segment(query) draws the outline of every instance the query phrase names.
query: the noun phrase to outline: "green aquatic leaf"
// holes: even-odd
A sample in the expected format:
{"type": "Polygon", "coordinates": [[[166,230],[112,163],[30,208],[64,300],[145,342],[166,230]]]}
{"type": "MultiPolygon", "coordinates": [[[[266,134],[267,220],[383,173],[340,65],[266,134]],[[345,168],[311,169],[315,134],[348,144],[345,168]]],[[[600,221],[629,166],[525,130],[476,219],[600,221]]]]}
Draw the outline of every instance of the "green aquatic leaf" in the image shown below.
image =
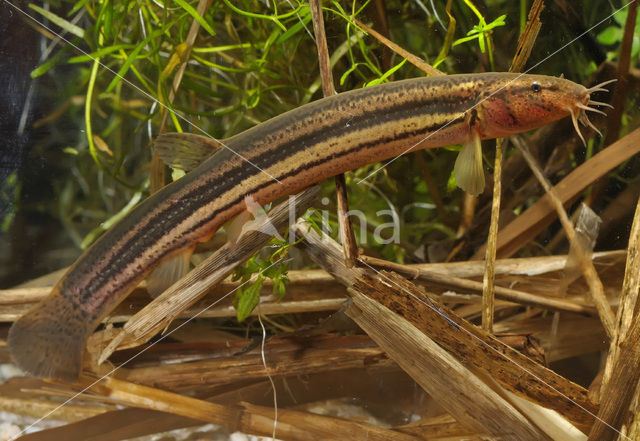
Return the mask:
{"type": "Polygon", "coordinates": [[[310,12],[308,5],[304,5],[299,14],[300,20],[281,35],[278,38],[275,43],[279,45],[285,42],[292,37],[302,30],[307,25],[308,25],[312,18],[310,12]]]}
{"type": "Polygon", "coordinates": [[[190,5],[186,1],[182,0],[174,0],[179,5],[195,19],[211,36],[215,36],[215,32],[209,23],[190,5]]]}
{"type": "Polygon", "coordinates": [[[122,49],[130,49],[136,47],[132,44],[119,44],[111,46],[105,47],[86,55],[82,55],[69,58],[66,62],[71,64],[80,63],[90,61],[96,58],[99,58],[103,56],[122,49]]]}
{"type": "Polygon", "coordinates": [[[255,282],[249,285],[238,289],[235,299],[233,303],[237,311],[237,320],[240,322],[244,321],[251,313],[259,303],[260,294],[264,279],[264,275],[259,275],[255,282]]]}
{"type": "Polygon", "coordinates": [[[113,89],[122,79],[126,74],[144,47],[152,40],[156,38],[166,31],[164,28],[157,29],[150,34],[140,43],[139,43],[129,55],[121,67],[118,71],[116,76],[112,80],[105,90],[105,93],[110,93],[113,89]]]}
{"type": "Polygon", "coordinates": [[[390,76],[403,66],[406,62],[408,60],[404,59],[403,60],[383,74],[382,76],[367,83],[366,83],[365,87],[366,87],[378,84],[384,83],[387,79],[390,76]]]}
{"type": "Polygon", "coordinates": [[[80,38],[84,38],[85,30],[75,25],[63,18],[34,4],[29,4],[29,7],[43,16],[61,28],[70,33],[80,38]]]}
{"type": "Polygon", "coordinates": [[[66,54],[68,51],[67,47],[63,47],[63,48],[56,53],[56,54],[34,69],[30,74],[31,78],[37,78],[43,75],[56,66],[64,54],[66,54]]]}
{"type": "Polygon", "coordinates": [[[611,26],[605,29],[597,35],[597,40],[601,43],[605,45],[612,45],[618,43],[622,40],[623,32],[622,28],[611,26]]]}

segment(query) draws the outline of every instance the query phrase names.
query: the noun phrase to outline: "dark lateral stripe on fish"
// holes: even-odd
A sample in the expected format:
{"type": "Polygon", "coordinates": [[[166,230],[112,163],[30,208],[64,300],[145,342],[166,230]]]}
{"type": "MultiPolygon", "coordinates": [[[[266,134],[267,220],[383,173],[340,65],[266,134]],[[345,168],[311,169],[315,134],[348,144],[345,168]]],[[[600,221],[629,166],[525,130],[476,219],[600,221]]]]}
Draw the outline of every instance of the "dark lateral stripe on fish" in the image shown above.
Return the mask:
{"type": "MultiPolygon", "coordinates": [[[[191,249],[198,241],[206,239],[227,220],[244,209],[244,197],[249,195],[264,204],[337,174],[365,164],[388,159],[412,147],[427,148],[463,143],[466,147],[479,144],[478,140],[506,136],[535,128],[571,114],[575,125],[589,101],[589,93],[602,88],[587,89],[568,80],[542,76],[490,73],[416,79],[376,86],[327,98],[293,110],[228,139],[223,142],[244,158],[226,149],[219,151],[185,176],[143,201],[87,250],[55,286],[50,296],[14,323],[9,333],[8,343],[15,361],[23,369],[35,375],[71,380],[79,374],[84,344],[92,329],[164,258],[178,251],[191,249]],[[542,84],[541,92],[531,91],[533,82],[542,84]]],[[[200,139],[199,146],[211,144],[212,152],[220,145],[215,141],[200,139]]],[[[167,134],[163,140],[177,139],[178,134],[167,134]]],[[[177,144],[183,149],[187,148],[188,140],[177,144]]]]}
{"type": "MultiPolygon", "coordinates": [[[[219,177],[196,184],[192,191],[184,195],[180,204],[176,204],[161,211],[148,213],[143,219],[136,219],[137,225],[130,228],[138,228],[139,232],[120,245],[116,242],[111,244],[111,249],[128,250],[134,247],[148,247],[165,234],[166,230],[174,228],[190,217],[194,211],[212,201],[216,195],[227,191],[249,176],[263,173],[251,165],[234,159],[240,163],[235,167],[226,171],[219,177]],[[212,180],[217,180],[216,184],[212,185],[212,180]]],[[[319,130],[299,136],[262,153],[256,157],[252,156],[247,159],[256,164],[267,164],[275,162],[285,162],[291,156],[312,146],[340,139],[345,130],[344,125],[348,119],[342,119],[336,124],[339,128],[331,131],[319,130]]],[[[286,173],[275,177],[280,181],[299,173],[303,169],[316,166],[379,144],[392,141],[391,136],[362,143],[335,153],[324,158],[304,164],[286,173]]],[[[86,288],[86,293],[94,292],[113,280],[113,274],[121,274],[130,262],[122,258],[124,253],[118,252],[112,259],[105,263],[104,270],[100,276],[92,278],[90,284],[86,288]]],[[[446,125],[463,121],[460,117],[451,119],[451,115],[442,114],[439,122],[431,123],[422,128],[393,137],[394,141],[438,130],[446,125]]],[[[393,109],[397,112],[402,112],[392,119],[384,120],[385,124],[399,123],[407,119],[417,117],[417,112],[411,108],[424,102],[414,100],[393,109]]],[[[203,226],[220,213],[243,201],[241,197],[214,211],[211,215],[184,232],[190,233],[203,226]]],[[[365,131],[378,124],[377,120],[364,124],[359,124],[356,130],[365,131]]],[[[114,288],[125,287],[133,278],[123,278],[120,283],[114,284],[114,288]]],[[[242,139],[238,139],[228,146],[233,149],[240,148],[242,139]]],[[[254,189],[259,190],[273,183],[269,177],[265,176],[268,181],[254,189]]],[[[174,250],[167,250],[157,256],[161,258],[174,250]]],[[[425,120],[434,119],[427,111],[425,120]]],[[[457,108],[463,108],[464,102],[458,102],[457,108]]],[[[81,295],[82,301],[87,301],[86,296],[81,295]]]]}

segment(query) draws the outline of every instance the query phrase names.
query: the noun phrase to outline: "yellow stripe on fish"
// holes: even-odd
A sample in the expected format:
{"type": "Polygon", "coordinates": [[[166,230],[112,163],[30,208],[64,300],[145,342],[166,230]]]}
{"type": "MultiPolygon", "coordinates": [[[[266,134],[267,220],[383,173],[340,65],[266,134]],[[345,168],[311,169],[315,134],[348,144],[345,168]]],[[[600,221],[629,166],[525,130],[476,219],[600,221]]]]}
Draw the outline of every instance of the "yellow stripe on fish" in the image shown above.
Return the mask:
{"type": "MultiPolygon", "coordinates": [[[[245,210],[245,197],[249,196],[262,205],[343,172],[371,163],[388,159],[408,151],[465,143],[456,167],[456,178],[461,187],[473,193],[480,193],[484,185],[479,147],[479,140],[507,136],[533,129],[569,115],[576,121],[591,126],[583,111],[591,109],[590,93],[603,90],[600,86],[589,89],[565,79],[544,76],[501,73],[484,73],[420,78],[374,86],[325,98],[278,116],[224,141],[225,146],[182,178],[146,199],[99,239],[82,255],[55,286],[49,296],[13,324],[8,339],[11,354],[19,367],[36,376],[72,380],[79,376],[85,340],[103,318],[114,308],[162,261],[193,250],[196,243],[207,239],[229,219],[245,210]]],[[[221,147],[217,141],[195,135],[167,134],[160,137],[157,143],[188,148],[190,144],[201,144],[205,152],[221,147]]]]}

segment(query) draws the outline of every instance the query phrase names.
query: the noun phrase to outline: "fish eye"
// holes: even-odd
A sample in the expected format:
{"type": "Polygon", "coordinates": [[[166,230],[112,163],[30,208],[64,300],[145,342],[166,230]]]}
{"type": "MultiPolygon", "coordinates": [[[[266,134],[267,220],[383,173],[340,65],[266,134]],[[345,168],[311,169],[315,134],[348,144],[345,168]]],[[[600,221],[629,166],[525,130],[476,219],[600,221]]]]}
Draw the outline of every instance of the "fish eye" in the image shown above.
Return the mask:
{"type": "Polygon", "coordinates": [[[534,81],[531,85],[531,87],[532,91],[537,92],[539,92],[542,88],[539,82],[534,81]]]}

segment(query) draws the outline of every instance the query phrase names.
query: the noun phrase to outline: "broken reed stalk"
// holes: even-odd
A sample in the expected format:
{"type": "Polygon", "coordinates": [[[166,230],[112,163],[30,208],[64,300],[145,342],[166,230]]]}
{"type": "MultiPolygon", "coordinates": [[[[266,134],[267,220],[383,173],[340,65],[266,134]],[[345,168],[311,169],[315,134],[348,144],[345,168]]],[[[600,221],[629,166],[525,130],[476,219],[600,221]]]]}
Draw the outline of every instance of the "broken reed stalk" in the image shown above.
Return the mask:
{"type": "Polygon", "coordinates": [[[608,145],[616,141],[619,135],[622,115],[625,110],[625,101],[627,97],[628,87],[628,80],[634,35],[637,35],[638,30],[635,30],[638,5],[638,1],[628,2],[627,15],[623,36],[620,48],[618,70],[618,81],[614,88],[611,100],[611,104],[613,108],[607,118],[607,130],[604,145],[608,145]]]}
{"type": "Polygon", "coordinates": [[[420,58],[409,52],[404,49],[381,34],[366,25],[357,19],[354,19],[355,24],[397,54],[404,58],[416,67],[426,73],[427,75],[432,76],[446,75],[446,74],[430,65],[420,58]]]}
{"type": "MultiPolygon", "coordinates": [[[[0,409],[5,412],[21,415],[29,416],[36,419],[44,416],[48,419],[57,421],[72,422],[80,421],[116,409],[114,405],[97,405],[85,403],[77,404],[68,403],[61,407],[59,401],[45,400],[38,398],[32,398],[4,396],[4,394],[0,396],[0,409]]],[[[8,439],[3,437],[2,439],[8,439]]]]}
{"type": "MultiPolygon", "coordinates": [[[[346,290],[324,270],[289,270],[290,282],[287,289],[287,295],[282,301],[271,295],[272,287],[268,280],[263,284],[261,309],[264,314],[280,314],[339,310],[346,297],[346,290]]],[[[484,274],[484,261],[476,261],[403,265],[363,256],[363,260],[376,268],[393,270],[411,279],[437,283],[442,288],[477,294],[481,292],[482,284],[474,280],[459,280],[480,277],[484,274]]],[[[529,286],[542,286],[548,282],[550,277],[556,280],[554,272],[563,271],[567,257],[559,255],[527,258],[497,259],[495,267],[499,300],[502,287],[513,282],[513,278],[527,277],[529,286]]],[[[56,272],[39,286],[0,290],[0,321],[9,322],[14,321],[35,304],[50,294],[52,287],[60,277],[60,273],[56,272]]],[[[527,288],[512,289],[511,293],[521,292],[531,294],[532,306],[557,310],[568,310],[597,317],[597,312],[591,304],[575,298],[559,299],[545,294],[555,290],[551,287],[529,292],[527,288]],[[561,303],[553,303],[556,299],[561,303]]],[[[617,251],[595,252],[592,257],[605,286],[610,290],[615,286],[621,286],[615,273],[624,274],[624,265],[626,258],[626,249],[617,251]]],[[[148,295],[143,286],[135,290],[107,319],[108,323],[125,322],[149,303],[148,295]]],[[[206,297],[180,313],[179,318],[188,318],[198,313],[203,305],[209,304],[238,286],[240,282],[232,282],[226,279],[208,290],[206,297]]],[[[237,313],[228,299],[203,312],[199,317],[233,317],[237,313]]],[[[573,288],[575,293],[580,291],[576,284],[573,288]]]]}
{"type": "Polygon", "coordinates": [[[530,9],[528,16],[526,25],[518,40],[518,46],[516,50],[516,54],[509,69],[510,72],[521,72],[525,66],[535,42],[541,26],[540,15],[544,7],[544,0],[535,0],[530,9]]]}
{"type": "MultiPolygon", "coordinates": [[[[82,378],[87,386],[93,392],[110,398],[125,405],[162,411],[220,425],[230,430],[271,437],[274,409],[267,407],[244,403],[233,405],[223,405],[112,378],[97,380],[82,378]]],[[[287,409],[279,409],[278,422],[278,435],[283,439],[299,441],[314,441],[318,439],[334,440],[349,439],[363,439],[385,441],[418,441],[414,436],[362,423],[287,409]]]]}
{"type": "Polygon", "coordinates": [[[603,387],[607,384],[612,375],[613,370],[613,366],[617,358],[620,343],[626,339],[628,331],[638,313],[638,291],[640,288],[640,200],[638,200],[636,206],[633,223],[630,231],[627,255],[627,260],[622,289],[620,296],[619,306],[617,310],[615,338],[611,341],[602,382],[603,387]]]}
{"type": "MultiPolygon", "coordinates": [[[[401,317],[423,333],[425,338],[431,339],[457,359],[464,360],[465,365],[491,375],[504,388],[517,395],[554,410],[583,430],[588,430],[592,422],[592,416],[597,410],[588,397],[586,390],[535,362],[464,320],[436,300],[426,296],[421,290],[400,277],[391,273],[378,273],[379,280],[372,276],[373,272],[358,268],[345,268],[339,245],[326,236],[320,236],[303,221],[299,221],[292,230],[305,239],[299,245],[313,260],[351,290],[356,289],[361,294],[371,298],[401,317]]],[[[449,396],[455,396],[461,384],[453,384],[445,393],[449,396]]],[[[472,402],[465,404],[469,406],[467,415],[475,415],[476,410],[472,402]]],[[[407,361],[403,359],[406,353],[395,360],[401,365],[407,361]]],[[[426,376],[428,371],[426,367],[418,372],[426,376]]],[[[438,401],[444,399],[437,394],[434,399],[438,401]]],[[[421,379],[420,384],[433,380],[421,379]]],[[[412,348],[413,353],[420,352],[420,349],[412,348]]],[[[392,358],[398,353],[388,352],[392,358]]],[[[484,429],[491,429],[491,422],[484,429]]],[[[476,376],[469,371],[470,378],[476,376]]],[[[439,391],[430,389],[433,394],[439,391]]]]}
{"type": "MultiPolygon", "coordinates": [[[[490,224],[486,245],[485,262],[485,273],[483,277],[482,312],[482,326],[485,331],[492,332],[494,319],[495,288],[495,267],[499,218],[502,189],[501,185],[502,175],[503,151],[504,140],[499,137],[496,141],[496,150],[494,168],[494,180],[490,224]]],[[[519,38],[517,50],[509,70],[511,72],[520,72],[526,63],[539,31],[541,25],[539,15],[543,8],[542,0],[537,0],[531,7],[525,28],[519,38]]]]}
{"type": "MultiPolygon", "coordinates": [[[[264,244],[270,240],[271,236],[260,231],[261,226],[270,224],[279,229],[288,224],[292,224],[298,213],[303,213],[319,195],[319,186],[314,186],[280,204],[256,224],[255,228],[246,235],[239,238],[238,243],[233,244],[227,243],[198,266],[156,298],[129,320],[103,351],[97,363],[101,363],[118,348],[135,346],[145,343],[165,327],[183,311],[207,293],[208,289],[225,278],[240,264],[257,252],[264,244]]],[[[93,341],[100,341],[101,337],[94,334],[93,341]]]]}
{"type": "MultiPolygon", "coordinates": [[[[150,358],[142,361],[142,366],[116,372],[116,377],[120,379],[176,392],[207,389],[214,387],[264,380],[265,372],[260,347],[244,352],[256,341],[242,340],[208,345],[184,346],[186,359],[181,363],[181,346],[176,344],[175,357],[160,350],[160,360],[152,365],[147,365],[154,355],[152,351],[148,353],[150,358]]],[[[397,365],[387,357],[383,352],[371,339],[364,335],[344,336],[327,334],[313,335],[298,334],[294,338],[287,336],[270,338],[263,354],[269,362],[269,373],[274,377],[288,378],[318,374],[328,375],[332,372],[363,369],[378,372],[397,370],[397,365]]],[[[128,354],[123,354],[119,357],[126,358],[128,354]]]]}
{"type": "Polygon", "coordinates": [[[505,440],[537,440],[546,438],[541,430],[529,422],[520,412],[473,373],[464,365],[406,320],[363,293],[375,289],[385,291],[386,281],[377,281],[372,279],[355,284],[351,289],[352,301],[346,313],[373,339],[430,395],[438,400],[439,404],[464,425],[483,433],[487,433],[505,440]],[[423,374],[429,371],[429,377],[423,374]],[[376,286],[381,284],[383,288],[376,286]]]}
{"type": "Polygon", "coordinates": [[[638,342],[640,338],[640,311],[637,300],[640,287],[640,198],[637,204],[629,239],[627,263],[624,279],[615,337],[612,341],[608,356],[600,394],[600,411],[589,435],[589,441],[605,441],[617,439],[618,434],[629,415],[629,407],[638,393],[638,383],[640,379],[640,346],[638,342]]]}
{"type": "MultiPolygon", "coordinates": [[[[403,265],[367,256],[361,258],[369,259],[385,267],[389,265],[399,269],[393,269],[410,277],[420,277],[423,271],[428,274],[433,272],[460,278],[481,277],[484,272],[484,264],[481,260],[435,263],[430,263],[403,265]]],[[[496,263],[496,275],[506,276],[510,275],[514,276],[519,275],[523,276],[534,277],[558,271],[563,271],[566,266],[567,255],[554,255],[533,257],[498,259],[496,263]]],[[[614,265],[624,266],[626,259],[626,250],[594,252],[592,256],[595,263],[604,268],[614,265]]]]}
{"type": "Polygon", "coordinates": [[[500,209],[502,169],[503,151],[503,139],[496,139],[496,149],[494,169],[494,178],[490,224],[487,240],[485,259],[485,271],[483,276],[482,289],[482,329],[491,334],[493,330],[495,298],[495,273],[496,247],[498,228],[500,209]]]}
{"type": "Polygon", "coordinates": [[[309,4],[312,20],[318,56],[320,74],[322,83],[323,96],[327,97],[336,94],[334,87],[326,36],[322,11],[321,2],[318,0],[309,0],[309,4]]]}
{"type": "Polygon", "coordinates": [[[335,177],[337,205],[337,213],[339,229],[339,234],[345,253],[345,261],[347,266],[351,267],[355,266],[358,253],[358,249],[352,225],[348,214],[349,210],[347,188],[347,186],[344,174],[341,174],[335,177]]]}
{"type": "MultiPolygon", "coordinates": [[[[613,169],[626,161],[640,151],[640,127],[598,153],[575,169],[554,186],[554,193],[563,203],[567,203],[577,197],[590,185],[613,169]]],[[[497,256],[503,258],[508,257],[512,255],[525,245],[533,240],[536,236],[555,220],[555,209],[549,195],[544,195],[538,201],[501,229],[498,235],[498,241],[497,256]]],[[[473,259],[482,259],[485,251],[483,246],[474,254],[473,259]]]]}
{"type": "Polygon", "coordinates": [[[518,137],[514,137],[513,141],[523,155],[529,166],[549,197],[556,210],[559,219],[572,249],[576,249],[576,255],[584,278],[590,289],[591,298],[595,305],[604,328],[610,340],[615,337],[615,317],[604,293],[604,288],[590,258],[586,257],[584,248],[580,240],[576,239],[576,234],[573,226],[565,210],[562,202],[555,193],[554,189],[548,181],[538,166],[535,160],[529,152],[526,146],[518,137]]]}
{"type": "MultiPolygon", "coordinates": [[[[437,283],[446,286],[465,290],[477,294],[483,294],[483,283],[452,275],[426,269],[416,268],[398,264],[367,256],[361,256],[360,260],[375,267],[389,269],[395,271],[408,277],[417,278],[437,283]]],[[[552,297],[547,297],[500,286],[494,286],[494,290],[497,297],[501,299],[514,302],[525,305],[539,307],[547,309],[593,315],[597,312],[591,305],[583,304],[574,301],[552,297]]]]}
{"type": "MultiPolygon", "coordinates": [[[[260,348],[254,347],[257,341],[241,339],[222,343],[166,344],[149,348],[140,359],[134,360],[124,369],[119,369],[114,376],[120,379],[176,392],[199,390],[209,390],[222,387],[231,388],[244,383],[264,380],[265,372],[260,348]]],[[[399,367],[366,335],[341,336],[334,334],[315,334],[298,333],[293,335],[270,338],[264,352],[272,377],[292,379],[299,376],[320,375],[324,376],[346,371],[374,374],[397,371],[399,367]]],[[[561,334],[572,347],[562,355],[563,348],[556,347],[560,359],[592,352],[602,338],[602,333],[588,332],[595,325],[593,320],[573,316],[568,318],[561,334]],[[572,325],[582,326],[575,333],[578,339],[582,337],[582,348],[570,341],[572,325]]],[[[501,341],[533,358],[540,354],[527,336],[513,334],[519,327],[509,328],[502,322],[502,328],[506,335],[496,337],[501,341]]],[[[548,320],[538,320],[535,325],[524,328],[523,332],[541,336],[548,328],[548,320]]],[[[117,354],[114,363],[128,359],[135,353],[136,349],[117,354]]],[[[554,352],[537,358],[541,363],[546,358],[552,361],[556,360],[554,352]]]]}
{"type": "MultiPolygon", "coordinates": [[[[173,102],[187,66],[191,50],[194,44],[200,28],[200,23],[194,17],[184,43],[175,47],[173,56],[180,56],[180,61],[178,69],[173,79],[172,87],[169,91],[168,99],[166,104],[170,106],[173,102]]],[[[154,193],[165,186],[165,171],[166,167],[164,163],[160,158],[156,151],[154,151],[151,162],[150,179],[150,193],[154,193]]],[[[159,133],[164,133],[165,131],[169,113],[173,111],[162,105],[162,118],[159,133]]],[[[207,9],[210,4],[210,0],[199,0],[196,12],[200,17],[204,17],[207,9]]],[[[162,101],[162,84],[158,84],[159,97],[162,101]]],[[[173,58],[167,62],[171,63],[173,58]]],[[[164,68],[169,69],[169,65],[164,68]]]]}
{"type": "Polygon", "coordinates": [[[618,374],[612,376],[602,396],[598,416],[589,434],[589,441],[607,441],[616,439],[629,411],[629,407],[636,392],[640,378],[640,347],[637,343],[640,339],[640,320],[635,320],[625,340],[621,343],[617,361],[612,370],[618,374]]]}
{"type": "MultiPolygon", "coordinates": [[[[310,12],[311,13],[319,61],[319,68],[321,76],[323,93],[324,97],[333,96],[336,92],[334,87],[325,29],[321,4],[321,0],[309,0],[310,12]]],[[[353,229],[348,214],[349,209],[346,182],[344,174],[340,174],[335,177],[337,204],[337,213],[340,237],[342,242],[345,253],[345,261],[348,267],[354,267],[358,252],[353,229]]]]}

